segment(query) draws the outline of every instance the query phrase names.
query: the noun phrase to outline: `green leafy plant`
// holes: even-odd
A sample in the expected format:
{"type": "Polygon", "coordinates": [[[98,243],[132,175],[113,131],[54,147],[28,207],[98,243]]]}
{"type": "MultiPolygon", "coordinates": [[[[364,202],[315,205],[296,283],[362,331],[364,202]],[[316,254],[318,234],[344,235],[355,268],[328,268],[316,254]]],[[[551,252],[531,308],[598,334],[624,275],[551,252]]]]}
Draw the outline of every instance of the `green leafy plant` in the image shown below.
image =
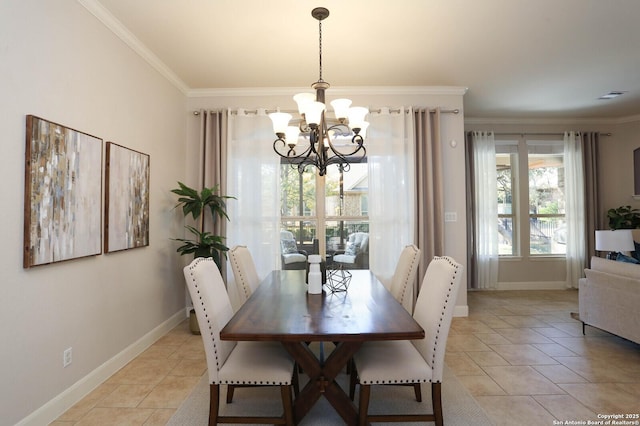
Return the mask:
{"type": "Polygon", "coordinates": [[[609,219],[609,226],[611,230],[622,229],[633,229],[640,228],[640,210],[631,208],[631,206],[621,206],[615,209],[613,208],[608,210],[607,215],[609,219]]]}
{"type": "Polygon", "coordinates": [[[236,198],[231,196],[219,195],[217,185],[210,188],[204,188],[199,192],[195,189],[189,187],[181,182],[178,182],[179,187],[170,191],[179,196],[176,208],[181,206],[184,217],[191,216],[198,223],[198,227],[186,225],[185,228],[196,238],[192,239],[185,239],[177,238],[173,240],[184,243],[176,251],[182,255],[193,254],[194,258],[201,257],[212,257],[220,269],[221,259],[229,249],[224,243],[225,238],[204,230],[206,217],[210,218],[212,227],[216,224],[218,220],[229,220],[226,210],[226,200],[236,198]]]}

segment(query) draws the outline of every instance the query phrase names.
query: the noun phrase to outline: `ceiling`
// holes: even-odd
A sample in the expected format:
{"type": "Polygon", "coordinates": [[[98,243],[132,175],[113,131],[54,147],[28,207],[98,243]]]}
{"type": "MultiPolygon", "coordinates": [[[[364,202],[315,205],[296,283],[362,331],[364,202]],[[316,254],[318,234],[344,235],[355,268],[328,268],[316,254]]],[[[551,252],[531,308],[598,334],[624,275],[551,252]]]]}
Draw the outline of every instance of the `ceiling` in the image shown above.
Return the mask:
{"type": "Polygon", "coordinates": [[[461,86],[469,88],[464,97],[465,116],[481,118],[620,118],[640,115],[640,0],[323,0],[78,0],[173,80],[188,95],[205,89],[307,87],[318,78],[318,23],[309,13],[316,5],[328,8],[331,14],[323,23],[323,78],[335,87],[389,87],[461,86]],[[623,96],[608,100],[597,99],[610,91],[626,91],[623,96]]]}

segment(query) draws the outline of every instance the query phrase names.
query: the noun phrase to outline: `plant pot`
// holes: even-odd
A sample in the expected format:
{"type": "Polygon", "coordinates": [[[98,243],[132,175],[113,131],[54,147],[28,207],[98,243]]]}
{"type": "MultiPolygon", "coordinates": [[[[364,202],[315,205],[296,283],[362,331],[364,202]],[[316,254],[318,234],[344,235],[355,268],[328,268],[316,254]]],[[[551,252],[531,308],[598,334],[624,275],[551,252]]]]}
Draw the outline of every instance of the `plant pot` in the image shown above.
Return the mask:
{"type": "Polygon", "coordinates": [[[190,310],[189,321],[189,328],[193,335],[201,335],[194,308],[190,310]]]}

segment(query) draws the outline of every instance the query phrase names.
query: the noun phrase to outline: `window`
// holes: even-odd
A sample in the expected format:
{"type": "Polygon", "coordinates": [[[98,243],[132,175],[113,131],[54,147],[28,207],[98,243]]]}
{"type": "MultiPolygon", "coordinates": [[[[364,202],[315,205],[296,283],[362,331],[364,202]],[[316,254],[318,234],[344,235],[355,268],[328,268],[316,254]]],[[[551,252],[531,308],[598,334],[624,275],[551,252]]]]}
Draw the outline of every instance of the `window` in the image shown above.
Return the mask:
{"type": "Polygon", "coordinates": [[[555,142],[527,141],[528,157],[529,242],[529,254],[534,255],[565,255],[566,238],[564,190],[564,150],[562,141],[555,142]]]}
{"type": "Polygon", "coordinates": [[[315,169],[309,168],[302,174],[299,173],[297,168],[286,163],[280,165],[281,179],[281,206],[282,228],[291,231],[295,237],[299,249],[312,254],[317,234],[316,199],[315,195],[316,189],[315,169]]]}
{"type": "Polygon", "coordinates": [[[514,171],[515,167],[517,171],[517,144],[502,144],[496,141],[496,161],[498,209],[499,255],[518,255],[517,246],[518,248],[516,227],[517,223],[515,212],[517,204],[514,197],[514,188],[516,188],[516,183],[515,179],[517,175],[514,171]]]}
{"type": "Polygon", "coordinates": [[[352,163],[347,171],[343,171],[336,166],[329,166],[325,177],[318,176],[315,168],[310,167],[301,175],[296,168],[283,161],[281,171],[282,227],[294,233],[299,245],[310,253],[325,253],[329,255],[345,249],[348,236],[356,232],[369,232],[368,219],[368,168],[366,162],[352,163]]]}
{"type": "Polygon", "coordinates": [[[521,140],[519,141],[496,141],[496,155],[498,211],[499,251],[500,256],[517,256],[564,255],[566,240],[564,184],[564,168],[563,145],[562,141],[521,140]]]}

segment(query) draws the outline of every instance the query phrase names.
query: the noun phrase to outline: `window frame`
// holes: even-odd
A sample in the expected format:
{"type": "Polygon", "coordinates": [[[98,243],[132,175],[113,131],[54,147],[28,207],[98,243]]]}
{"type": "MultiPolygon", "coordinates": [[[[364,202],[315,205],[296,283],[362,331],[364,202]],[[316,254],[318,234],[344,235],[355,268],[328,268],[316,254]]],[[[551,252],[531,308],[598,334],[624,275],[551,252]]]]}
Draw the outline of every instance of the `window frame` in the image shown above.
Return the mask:
{"type": "MultiPolygon", "coordinates": [[[[369,225],[369,218],[368,214],[359,216],[347,215],[328,215],[326,211],[326,176],[320,176],[314,167],[309,166],[307,170],[313,171],[315,178],[315,215],[286,215],[281,211],[281,222],[283,225],[288,222],[298,222],[298,226],[300,230],[299,234],[293,233],[297,240],[298,240],[298,235],[302,235],[302,230],[304,227],[304,222],[315,222],[316,226],[316,230],[315,237],[318,241],[318,251],[325,258],[327,254],[326,227],[328,222],[339,222],[343,225],[348,222],[363,222],[369,225]]],[[[298,165],[282,158],[280,163],[281,167],[290,167],[298,174],[298,165]]],[[[302,194],[303,182],[302,173],[300,175],[298,190],[301,195],[299,203],[304,203],[302,194]]],[[[344,202],[344,180],[341,176],[340,181],[340,193],[341,203],[344,202]]],[[[353,164],[367,164],[367,157],[349,162],[353,164]]],[[[349,171],[343,171],[340,169],[340,173],[348,173],[349,171]]],[[[300,244],[305,244],[302,241],[296,241],[300,244]]],[[[332,165],[328,167],[338,167],[340,166],[332,165]]],[[[346,235],[343,242],[346,244],[346,235]]],[[[368,197],[368,189],[365,196],[368,197]]]]}
{"type": "Polygon", "coordinates": [[[563,141],[553,138],[534,138],[521,136],[515,140],[513,137],[495,140],[496,148],[496,165],[498,165],[498,156],[511,155],[511,213],[498,213],[498,219],[512,219],[512,254],[498,254],[500,260],[516,259],[525,257],[530,259],[553,258],[566,258],[566,253],[533,253],[531,245],[531,218],[566,218],[566,213],[531,213],[529,207],[530,198],[529,173],[529,144],[552,145],[557,144],[563,148],[563,141]],[[515,150],[511,152],[503,146],[514,146],[515,150]]]}

